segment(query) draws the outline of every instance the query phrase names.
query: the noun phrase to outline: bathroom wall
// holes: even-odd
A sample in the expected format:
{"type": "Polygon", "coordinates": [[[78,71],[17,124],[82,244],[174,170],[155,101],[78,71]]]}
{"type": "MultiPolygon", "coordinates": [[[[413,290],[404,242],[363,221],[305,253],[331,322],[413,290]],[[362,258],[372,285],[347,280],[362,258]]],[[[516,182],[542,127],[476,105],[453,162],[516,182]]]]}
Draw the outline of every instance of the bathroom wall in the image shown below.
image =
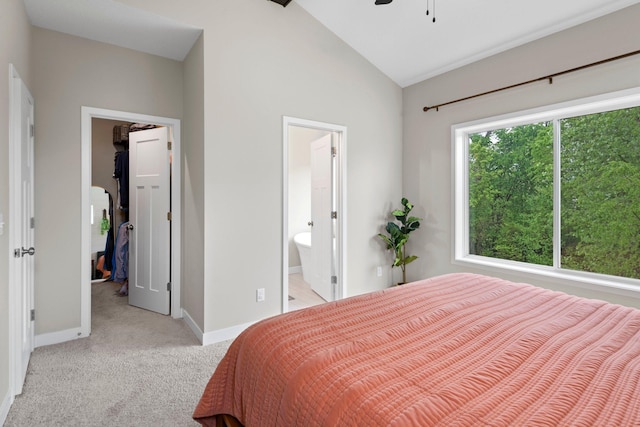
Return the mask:
{"type": "Polygon", "coordinates": [[[289,268],[300,266],[300,258],[292,238],[298,233],[312,230],[308,224],[311,219],[311,175],[310,152],[310,144],[330,132],[296,126],[289,126],[289,183],[288,187],[289,195],[288,218],[289,268]]]}

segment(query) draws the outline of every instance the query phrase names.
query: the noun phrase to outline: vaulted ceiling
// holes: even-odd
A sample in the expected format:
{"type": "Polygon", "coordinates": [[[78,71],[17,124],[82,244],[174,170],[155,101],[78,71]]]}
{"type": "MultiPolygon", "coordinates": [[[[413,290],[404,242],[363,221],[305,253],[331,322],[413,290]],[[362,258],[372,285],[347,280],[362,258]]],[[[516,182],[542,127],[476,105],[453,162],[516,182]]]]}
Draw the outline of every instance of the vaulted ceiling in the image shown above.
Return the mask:
{"type": "MultiPolygon", "coordinates": [[[[302,7],[399,85],[404,87],[475,61],[640,2],[640,0],[547,0],[527,1],[501,0],[396,0],[384,5],[375,5],[373,0],[294,0],[285,8],[275,3],[271,4],[286,13],[296,5],[302,7]]],[[[32,25],[179,60],[184,58],[200,33],[200,29],[132,8],[113,0],[24,0],[32,25]]]]}

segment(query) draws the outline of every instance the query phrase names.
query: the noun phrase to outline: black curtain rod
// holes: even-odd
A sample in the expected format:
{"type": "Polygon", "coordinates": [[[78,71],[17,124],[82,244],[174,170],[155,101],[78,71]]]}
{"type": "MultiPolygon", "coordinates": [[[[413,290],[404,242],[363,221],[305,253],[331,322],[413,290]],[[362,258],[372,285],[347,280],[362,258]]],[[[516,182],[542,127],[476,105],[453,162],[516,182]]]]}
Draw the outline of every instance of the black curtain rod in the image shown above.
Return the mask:
{"type": "Polygon", "coordinates": [[[542,77],[511,85],[462,98],[432,106],[425,106],[423,109],[424,112],[435,109],[437,111],[441,107],[464,101],[483,96],[514,88],[526,85],[540,81],[548,80],[551,85],[553,82],[553,78],[559,76],[592,67],[640,54],[640,49],[632,52],[610,58],[585,65],[559,72],[542,77]]]}

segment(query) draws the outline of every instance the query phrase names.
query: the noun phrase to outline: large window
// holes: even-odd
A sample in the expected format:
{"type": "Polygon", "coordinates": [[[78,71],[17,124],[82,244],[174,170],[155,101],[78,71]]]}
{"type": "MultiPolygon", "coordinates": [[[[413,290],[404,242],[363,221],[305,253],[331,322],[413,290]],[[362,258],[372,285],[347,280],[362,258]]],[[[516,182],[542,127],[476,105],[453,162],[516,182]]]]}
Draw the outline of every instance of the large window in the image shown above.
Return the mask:
{"type": "Polygon", "coordinates": [[[454,126],[456,193],[455,255],[457,260],[511,268],[563,273],[634,282],[640,278],[640,90],[620,93],[530,112],[454,126]]]}

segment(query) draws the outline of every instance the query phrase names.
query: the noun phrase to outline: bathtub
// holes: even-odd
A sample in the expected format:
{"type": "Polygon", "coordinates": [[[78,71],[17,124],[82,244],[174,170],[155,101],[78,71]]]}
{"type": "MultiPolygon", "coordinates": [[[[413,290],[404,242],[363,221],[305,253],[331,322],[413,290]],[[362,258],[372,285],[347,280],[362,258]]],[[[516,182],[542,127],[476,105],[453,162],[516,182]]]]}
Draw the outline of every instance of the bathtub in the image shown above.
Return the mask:
{"type": "Polygon", "coordinates": [[[299,254],[303,276],[303,280],[307,283],[311,283],[311,277],[310,273],[311,265],[311,232],[302,232],[295,235],[293,239],[299,254]]]}
{"type": "MultiPolygon", "coordinates": [[[[311,232],[302,232],[295,235],[293,239],[298,251],[300,259],[303,279],[306,283],[311,284],[313,264],[311,253],[311,232]]],[[[333,269],[336,261],[335,257],[336,241],[333,237],[333,262],[331,275],[333,273],[333,269]]]]}

